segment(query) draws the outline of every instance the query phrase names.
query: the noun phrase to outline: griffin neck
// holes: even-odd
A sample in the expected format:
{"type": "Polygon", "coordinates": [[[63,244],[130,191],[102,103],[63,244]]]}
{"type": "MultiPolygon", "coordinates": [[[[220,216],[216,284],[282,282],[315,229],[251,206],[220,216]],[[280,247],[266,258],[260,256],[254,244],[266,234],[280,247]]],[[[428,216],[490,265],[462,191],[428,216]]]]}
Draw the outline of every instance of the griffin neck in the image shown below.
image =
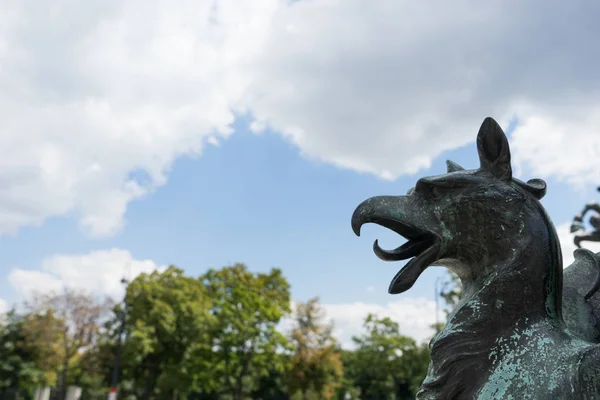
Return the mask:
{"type": "Polygon", "coordinates": [[[558,238],[553,226],[542,207],[538,204],[539,214],[525,222],[528,235],[513,236],[520,239],[502,256],[494,258],[494,262],[473,270],[481,271],[479,275],[461,273],[466,268],[457,268],[463,287],[462,299],[450,316],[445,327],[430,343],[431,360],[427,376],[419,393],[418,399],[430,399],[474,398],[478,390],[488,377],[480,371],[491,371],[489,353],[496,345],[497,340],[535,322],[543,322],[558,326],[564,326],[561,309],[562,275],[562,262],[558,238]]]}

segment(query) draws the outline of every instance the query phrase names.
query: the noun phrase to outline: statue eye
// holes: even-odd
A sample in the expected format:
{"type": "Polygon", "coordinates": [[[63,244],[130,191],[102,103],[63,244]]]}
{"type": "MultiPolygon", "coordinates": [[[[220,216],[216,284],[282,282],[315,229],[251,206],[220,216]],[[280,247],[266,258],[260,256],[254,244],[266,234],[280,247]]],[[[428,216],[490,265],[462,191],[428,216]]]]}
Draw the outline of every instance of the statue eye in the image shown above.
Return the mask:
{"type": "Polygon", "coordinates": [[[460,189],[465,187],[465,185],[459,184],[454,184],[450,185],[433,185],[429,188],[429,192],[430,196],[436,199],[449,195],[453,192],[460,189]]]}
{"type": "Polygon", "coordinates": [[[446,194],[449,190],[450,188],[445,187],[443,188],[439,186],[433,186],[431,189],[431,195],[435,198],[439,198],[446,194]]]}
{"type": "Polygon", "coordinates": [[[467,181],[457,180],[438,179],[438,180],[423,178],[418,180],[416,184],[414,189],[415,193],[417,193],[433,198],[438,198],[446,195],[456,189],[466,186],[468,183],[467,181]]]}

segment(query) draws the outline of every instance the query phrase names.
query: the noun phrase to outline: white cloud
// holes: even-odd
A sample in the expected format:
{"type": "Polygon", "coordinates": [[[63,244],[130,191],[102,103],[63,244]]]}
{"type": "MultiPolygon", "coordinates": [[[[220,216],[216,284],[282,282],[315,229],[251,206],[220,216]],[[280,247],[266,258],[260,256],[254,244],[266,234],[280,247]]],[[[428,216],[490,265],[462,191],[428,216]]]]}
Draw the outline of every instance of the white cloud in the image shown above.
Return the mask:
{"type": "Polygon", "coordinates": [[[597,185],[600,179],[600,103],[589,101],[590,106],[585,107],[580,111],[571,109],[572,105],[566,105],[564,110],[557,112],[535,112],[527,113],[528,117],[521,121],[511,138],[511,147],[515,155],[514,161],[516,166],[520,168],[527,165],[534,176],[553,176],[562,181],[570,182],[581,189],[586,185],[597,185]]]}
{"type": "Polygon", "coordinates": [[[129,201],[143,197],[155,187],[164,183],[168,169],[175,158],[184,154],[198,154],[207,140],[214,136],[226,137],[230,132],[228,126],[234,119],[229,89],[223,85],[232,83],[229,76],[220,78],[228,62],[228,52],[218,29],[210,29],[211,1],[189,2],[186,8],[174,7],[167,2],[109,1],[85,3],[64,2],[59,5],[34,1],[10,2],[4,5],[0,23],[0,86],[0,179],[3,189],[0,199],[0,233],[14,233],[19,227],[39,224],[47,217],[75,212],[83,229],[95,236],[110,235],[122,228],[124,212],[129,201]],[[131,173],[143,171],[144,179],[131,179],[131,173]]]}
{"type": "Polygon", "coordinates": [[[254,115],[254,129],[273,127],[309,157],[387,178],[420,170],[442,152],[474,140],[476,129],[485,116],[492,115],[505,125],[515,115],[527,124],[515,131],[515,158],[543,175],[552,174],[572,181],[599,179],[597,130],[600,92],[595,67],[600,61],[599,50],[586,44],[600,33],[595,17],[599,6],[592,1],[556,2],[501,0],[475,3],[467,0],[418,2],[343,0],[308,1],[270,0],[149,0],[103,0],[52,2],[7,0],[0,16],[0,147],[0,233],[15,233],[20,227],[38,225],[51,216],[75,215],[84,231],[96,236],[111,235],[123,227],[127,203],[142,198],[166,181],[170,165],[179,156],[200,154],[206,142],[214,144],[227,137],[236,112],[254,115]],[[575,133],[581,142],[594,144],[579,150],[572,139],[575,133]],[[563,30],[565,18],[578,22],[563,30]],[[132,178],[132,172],[143,171],[144,179],[132,178]]]}
{"type": "MultiPolygon", "coordinates": [[[[570,231],[570,227],[571,223],[565,223],[556,227],[557,232],[560,240],[562,253],[563,257],[563,268],[566,268],[571,265],[574,260],[574,256],[573,254],[576,249],[576,247],[573,242],[574,235],[570,231]]],[[[590,242],[582,242],[581,244],[583,247],[592,251],[595,253],[600,251],[600,243],[590,242]]]]}
{"type": "Polygon", "coordinates": [[[0,313],[3,313],[7,311],[8,310],[8,306],[6,301],[2,299],[0,299],[0,313]]]}
{"type": "MultiPolygon", "coordinates": [[[[334,325],[333,334],[343,347],[350,349],[354,347],[352,336],[359,336],[364,333],[363,324],[366,316],[371,313],[381,317],[389,317],[398,323],[402,334],[411,337],[420,343],[429,341],[435,332],[431,327],[435,322],[435,302],[421,298],[405,298],[384,305],[360,302],[340,304],[322,304],[327,321],[333,321],[334,325]]],[[[283,333],[288,333],[293,325],[291,317],[282,321],[279,328],[283,333]]]]}
{"type": "Polygon", "coordinates": [[[15,268],[10,272],[8,279],[11,284],[23,298],[35,292],[48,292],[61,290],[65,286],[86,291],[98,295],[107,295],[116,300],[120,299],[124,294],[124,289],[120,281],[124,277],[131,280],[141,273],[149,273],[155,270],[162,270],[166,266],[160,266],[150,260],[135,260],[128,251],[119,249],[97,251],[80,255],[55,255],[44,260],[40,270],[34,270],[15,268]]]}
{"type": "Polygon", "coordinates": [[[377,304],[359,302],[348,304],[324,304],[328,316],[334,321],[334,334],[344,347],[352,347],[352,336],[363,334],[363,323],[366,316],[370,313],[376,314],[380,317],[388,317],[399,323],[401,333],[411,337],[420,342],[428,341],[433,335],[434,331],[431,327],[435,322],[435,302],[420,298],[407,298],[381,305],[377,304]]]}
{"type": "MultiPolygon", "coordinates": [[[[513,116],[525,121],[560,115],[557,134],[564,137],[587,126],[581,123],[581,116],[590,121],[600,106],[597,81],[589,60],[600,61],[599,53],[583,46],[582,37],[597,35],[600,30],[588,13],[598,7],[591,3],[578,1],[569,5],[543,2],[494,1],[476,4],[470,1],[448,2],[438,1],[416,4],[393,1],[379,1],[366,7],[362,1],[331,0],[323,2],[301,1],[279,11],[268,46],[268,56],[257,61],[258,68],[252,88],[262,96],[250,106],[256,116],[290,137],[306,154],[343,166],[392,178],[401,173],[410,173],[429,165],[430,160],[443,151],[474,140],[478,124],[488,115],[496,116],[505,127],[513,116]],[[585,23],[567,32],[557,29],[566,13],[585,23]]],[[[537,166],[537,153],[527,150],[519,157],[537,166]]],[[[544,140],[545,131],[537,131],[530,141],[535,144],[544,140]]],[[[560,155],[561,147],[554,147],[548,156],[560,155]]]]}

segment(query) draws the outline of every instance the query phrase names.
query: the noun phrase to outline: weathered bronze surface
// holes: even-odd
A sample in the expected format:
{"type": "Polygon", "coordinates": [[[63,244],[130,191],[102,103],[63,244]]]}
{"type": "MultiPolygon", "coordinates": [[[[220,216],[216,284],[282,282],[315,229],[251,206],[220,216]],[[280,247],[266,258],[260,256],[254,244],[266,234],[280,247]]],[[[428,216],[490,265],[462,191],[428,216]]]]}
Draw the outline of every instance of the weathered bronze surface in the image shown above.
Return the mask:
{"type": "Polygon", "coordinates": [[[430,341],[431,357],[428,373],[416,397],[424,399],[600,399],[600,323],[600,296],[598,290],[600,275],[600,257],[585,249],[575,250],[575,262],[563,272],[559,240],[554,227],[539,200],[546,194],[546,183],[536,178],[527,182],[513,178],[508,140],[496,121],[486,117],[476,138],[481,167],[468,171],[449,161],[447,174],[421,178],[406,196],[381,196],[370,198],[359,205],[352,216],[352,229],[359,236],[362,224],[373,223],[389,228],[409,240],[394,250],[382,250],[375,241],[374,250],[377,256],[386,261],[410,260],[394,277],[388,290],[392,294],[402,293],[410,289],[423,271],[431,265],[445,266],[460,277],[463,289],[462,299],[450,316],[444,329],[430,341]]]}

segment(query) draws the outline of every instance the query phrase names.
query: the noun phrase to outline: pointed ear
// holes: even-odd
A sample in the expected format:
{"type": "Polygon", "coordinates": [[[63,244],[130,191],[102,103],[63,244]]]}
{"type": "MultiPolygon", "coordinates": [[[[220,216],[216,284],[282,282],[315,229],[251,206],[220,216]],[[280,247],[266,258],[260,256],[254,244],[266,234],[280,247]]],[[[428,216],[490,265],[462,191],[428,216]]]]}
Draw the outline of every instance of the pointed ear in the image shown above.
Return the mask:
{"type": "Polygon", "coordinates": [[[447,173],[450,173],[460,171],[464,171],[464,168],[462,167],[458,164],[450,160],[448,160],[446,161],[447,169],[447,173]]]}
{"type": "Polygon", "coordinates": [[[483,122],[479,131],[477,139],[477,147],[481,165],[480,169],[490,172],[499,179],[506,180],[510,180],[512,177],[511,159],[508,141],[506,136],[496,121],[488,116],[483,122]]]}

